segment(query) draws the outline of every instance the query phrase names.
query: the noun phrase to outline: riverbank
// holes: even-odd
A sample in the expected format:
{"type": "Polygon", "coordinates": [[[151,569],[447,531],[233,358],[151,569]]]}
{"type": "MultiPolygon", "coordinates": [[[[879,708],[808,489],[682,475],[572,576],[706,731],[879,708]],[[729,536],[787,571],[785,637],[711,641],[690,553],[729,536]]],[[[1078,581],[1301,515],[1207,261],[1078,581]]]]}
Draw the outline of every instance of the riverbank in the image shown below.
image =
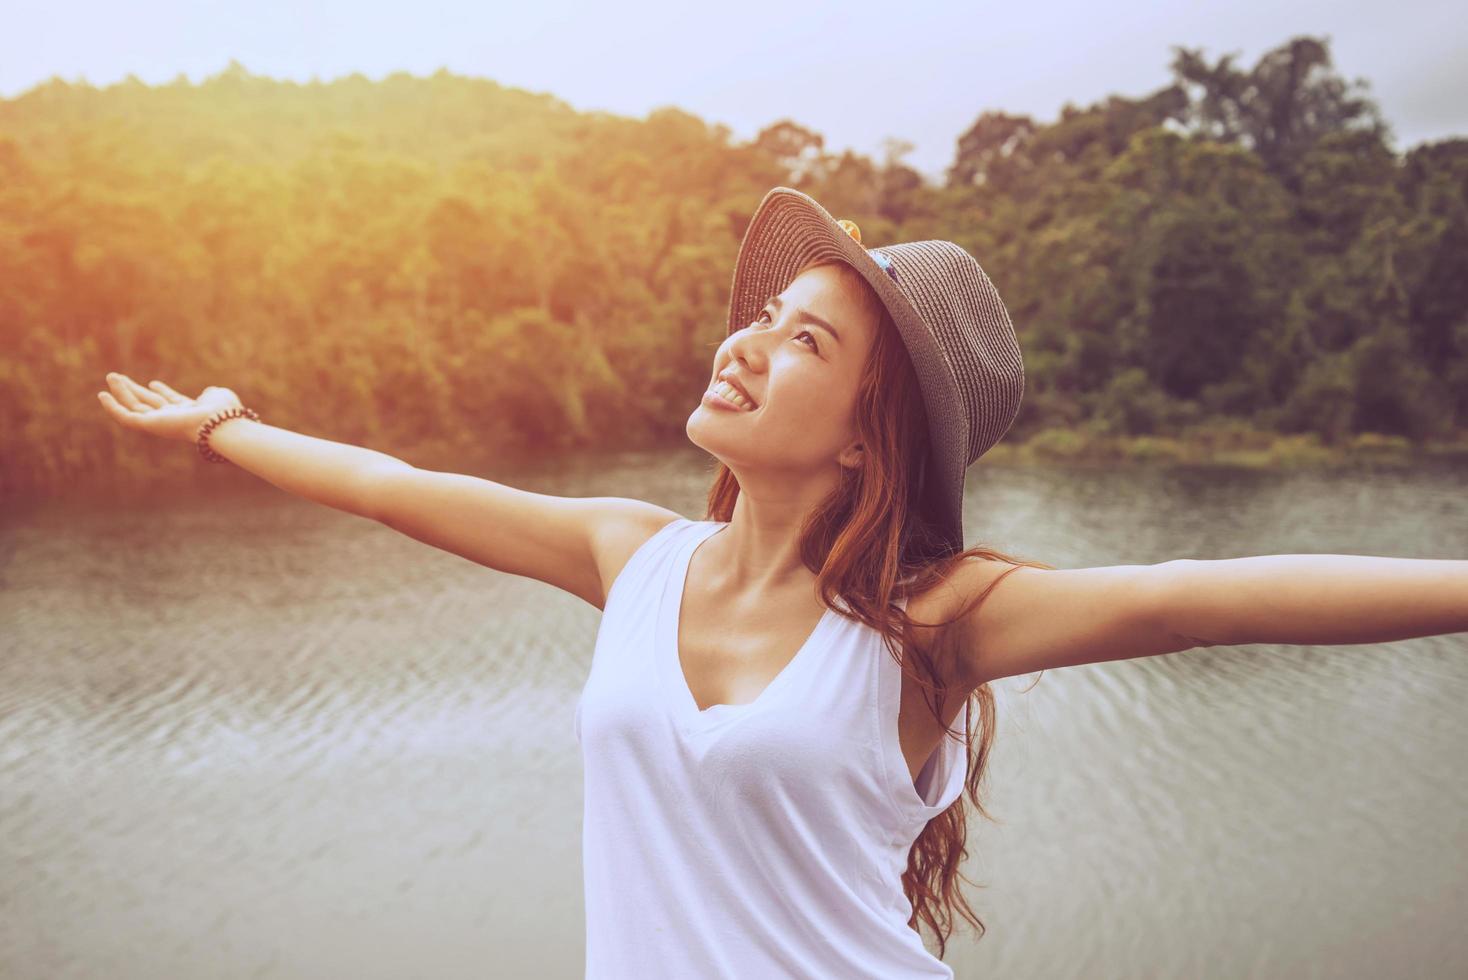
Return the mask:
{"type": "MultiPolygon", "coordinates": [[[[1073,429],[1045,429],[1024,439],[1009,434],[983,456],[980,465],[1017,467],[1057,465],[1112,467],[1159,465],[1211,465],[1258,469],[1333,468],[1364,463],[1407,466],[1436,459],[1468,461],[1468,430],[1449,440],[1413,442],[1402,437],[1370,433],[1358,434],[1332,446],[1315,433],[1288,434],[1213,426],[1164,436],[1114,436],[1073,429]]],[[[633,438],[627,446],[569,447],[552,452],[485,448],[466,444],[463,433],[421,440],[400,455],[419,467],[508,479],[522,473],[553,480],[604,470],[638,454],[658,455],[669,452],[700,452],[685,439],[633,438]]],[[[77,500],[98,497],[114,502],[154,499],[160,495],[217,492],[248,481],[224,467],[201,466],[189,447],[140,444],[143,457],[83,479],[66,479],[64,487],[22,490],[0,479],[0,508],[11,510],[25,504],[60,497],[77,500]]]]}
{"type": "Polygon", "coordinates": [[[1245,429],[1212,427],[1168,436],[1120,436],[1089,433],[1073,429],[1045,429],[1022,441],[1003,440],[982,457],[985,464],[1018,466],[1060,463],[1109,465],[1150,464],[1219,465],[1261,469],[1351,465],[1364,462],[1407,465],[1426,459],[1450,458],[1468,460],[1468,432],[1460,433],[1454,439],[1414,442],[1403,437],[1369,432],[1351,436],[1332,446],[1315,433],[1286,434],[1245,429]]]}

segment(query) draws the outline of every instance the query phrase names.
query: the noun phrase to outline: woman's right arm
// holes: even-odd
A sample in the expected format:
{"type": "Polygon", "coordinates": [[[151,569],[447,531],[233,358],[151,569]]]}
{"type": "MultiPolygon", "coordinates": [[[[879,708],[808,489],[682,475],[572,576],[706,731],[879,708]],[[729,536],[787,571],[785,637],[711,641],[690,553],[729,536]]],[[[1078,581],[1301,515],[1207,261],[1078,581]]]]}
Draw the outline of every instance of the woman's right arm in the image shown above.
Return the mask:
{"type": "MultiPolygon", "coordinates": [[[[245,418],[232,418],[218,425],[209,435],[209,447],[233,463],[289,493],[376,521],[416,539],[494,569],[547,582],[602,608],[612,582],[633,552],[656,531],[681,515],[668,509],[637,499],[616,497],[565,497],[534,493],[473,476],[420,469],[386,453],[306,435],[245,418]]],[[[155,380],[147,388],[118,373],[108,375],[109,392],[98,393],[104,407],[120,425],[162,437],[192,443],[201,422],[222,408],[241,405],[230,389],[210,387],[194,400],[155,380]]]]}
{"type": "MultiPolygon", "coordinates": [[[[403,461],[376,451],[308,436],[245,418],[231,418],[214,427],[208,438],[209,447],[233,463],[288,492],[337,509],[364,515],[364,486],[368,473],[385,466],[409,466],[403,461]]],[[[229,388],[210,386],[193,399],[156,380],[145,387],[119,371],[106,374],[108,390],[97,393],[104,410],[121,426],[171,441],[195,444],[199,429],[208,418],[222,410],[243,407],[240,398],[229,388]]]]}
{"type": "Polygon", "coordinates": [[[607,591],[632,553],[655,532],[681,515],[640,499],[616,497],[567,497],[535,493],[474,476],[422,469],[401,462],[369,468],[364,491],[368,516],[408,536],[490,568],[543,581],[579,597],[599,609],[604,608],[607,591]]]}
{"type": "Polygon", "coordinates": [[[409,464],[395,457],[374,450],[315,437],[243,418],[234,418],[221,423],[208,436],[209,447],[236,465],[290,493],[340,510],[366,517],[372,517],[369,489],[379,471],[396,467],[411,468],[409,464]]]}
{"type": "Polygon", "coordinates": [[[601,610],[613,579],[640,544],[679,514],[641,500],[613,497],[566,497],[532,492],[474,476],[418,468],[398,458],[369,449],[325,440],[247,420],[231,419],[212,432],[208,442],[215,451],[287,491],[376,521],[416,540],[502,572],[533,578],[565,590],[601,610]]]}
{"type": "Polygon", "coordinates": [[[288,492],[374,520],[424,543],[500,571],[545,581],[603,609],[607,589],[632,552],[659,528],[680,515],[638,499],[612,497],[567,497],[535,493],[470,475],[421,469],[385,453],[296,433],[249,420],[230,419],[209,435],[211,449],[288,492]]]}

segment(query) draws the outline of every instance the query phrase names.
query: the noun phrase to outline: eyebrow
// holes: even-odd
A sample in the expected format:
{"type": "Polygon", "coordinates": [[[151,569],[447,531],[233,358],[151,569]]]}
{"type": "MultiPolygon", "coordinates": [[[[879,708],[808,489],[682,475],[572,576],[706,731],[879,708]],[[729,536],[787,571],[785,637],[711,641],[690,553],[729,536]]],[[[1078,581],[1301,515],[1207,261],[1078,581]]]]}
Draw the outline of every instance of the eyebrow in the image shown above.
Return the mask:
{"type": "MultiPolygon", "coordinates": [[[[826,320],[801,307],[796,307],[796,321],[810,323],[827,331],[838,344],[842,341],[839,334],[826,320]]],[[[770,297],[765,304],[766,308],[773,305],[778,312],[784,302],[780,296],[776,295],[770,297]]]]}

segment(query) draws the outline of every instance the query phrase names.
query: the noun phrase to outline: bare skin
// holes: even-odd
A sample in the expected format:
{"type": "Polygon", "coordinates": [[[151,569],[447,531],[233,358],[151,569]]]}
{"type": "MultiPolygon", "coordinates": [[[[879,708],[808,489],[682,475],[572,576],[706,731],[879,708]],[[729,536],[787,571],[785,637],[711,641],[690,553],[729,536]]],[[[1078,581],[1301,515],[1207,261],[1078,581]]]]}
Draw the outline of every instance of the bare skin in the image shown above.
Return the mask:
{"type": "MultiPolygon", "coordinates": [[[[854,423],[858,388],[880,321],[858,301],[842,270],[825,265],[805,271],[750,325],[727,338],[716,353],[711,388],[721,372],[731,372],[755,402],[752,411],[731,411],[702,401],[686,422],[689,439],[727,464],[741,485],[729,526],[702,542],[691,557],[681,611],[678,646],[686,682],[700,709],[716,703],[745,704],[755,699],[792,658],[825,612],[815,590],[816,577],[798,558],[800,521],[837,483],[841,466],[860,466],[862,450],[854,423]],[[831,323],[841,339],[798,318],[801,308],[831,323]]],[[[899,723],[901,747],[914,780],[944,735],[917,687],[904,676],[899,723]]],[[[941,615],[937,596],[912,597],[908,614],[929,623],[941,615]]],[[[972,687],[955,682],[941,711],[951,725],[972,687]]]]}
{"type": "Polygon", "coordinates": [[[175,441],[192,442],[196,437],[200,426],[213,414],[222,410],[242,406],[238,396],[230,389],[214,386],[206,387],[196,399],[181,394],[162,382],[154,379],[146,388],[122,373],[112,372],[105,377],[111,391],[98,392],[99,401],[114,420],[125,427],[175,441]]]}

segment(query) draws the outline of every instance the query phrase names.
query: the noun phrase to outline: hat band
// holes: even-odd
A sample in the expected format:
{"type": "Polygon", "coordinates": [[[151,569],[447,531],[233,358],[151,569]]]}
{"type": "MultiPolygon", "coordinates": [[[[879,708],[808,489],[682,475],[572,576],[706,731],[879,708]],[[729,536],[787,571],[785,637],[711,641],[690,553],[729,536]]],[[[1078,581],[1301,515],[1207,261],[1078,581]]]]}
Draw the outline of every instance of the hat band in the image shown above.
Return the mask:
{"type": "Polygon", "coordinates": [[[890,258],[881,253],[874,250],[868,250],[867,253],[887,274],[894,282],[898,282],[898,277],[893,263],[890,258]]]}

